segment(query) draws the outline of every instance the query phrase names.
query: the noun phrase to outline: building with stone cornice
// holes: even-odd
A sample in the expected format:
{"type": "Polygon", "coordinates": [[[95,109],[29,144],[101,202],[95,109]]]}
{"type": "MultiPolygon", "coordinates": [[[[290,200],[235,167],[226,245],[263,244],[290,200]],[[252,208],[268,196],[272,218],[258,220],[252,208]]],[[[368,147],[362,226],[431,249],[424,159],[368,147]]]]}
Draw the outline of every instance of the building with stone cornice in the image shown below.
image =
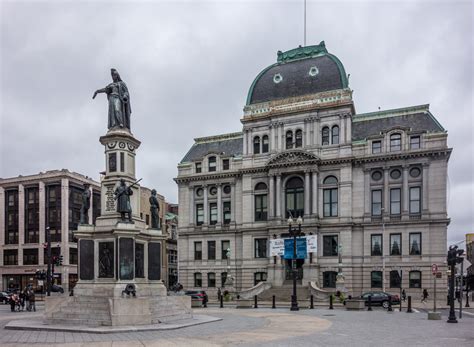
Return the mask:
{"type": "MultiPolygon", "coordinates": [[[[289,288],[292,261],[269,256],[268,245],[270,238],[288,238],[287,218],[300,216],[304,218],[303,233],[317,235],[317,251],[296,262],[298,278],[305,289],[311,281],[312,286],[330,291],[335,290],[340,257],[347,290],[351,295],[358,295],[365,291],[384,289],[397,294],[402,286],[410,296],[420,297],[423,288],[434,291],[430,265],[437,262],[444,277],[448,219],[446,202],[447,166],[451,150],[447,144],[447,133],[425,105],[361,114],[356,112],[346,73],[340,60],[328,52],[323,42],[317,46],[301,47],[285,52],[278,52],[278,61],[260,72],[251,85],[241,121],[243,125],[242,132],[198,138],[179,164],[176,181],[179,188],[179,281],[187,288],[205,289],[211,293],[223,285],[228,270],[235,278],[234,285],[238,291],[250,288],[263,280],[275,287],[289,288]],[[228,247],[231,251],[229,261],[224,252],[228,247]]],[[[438,292],[446,290],[445,281],[438,281],[438,292]]]]}

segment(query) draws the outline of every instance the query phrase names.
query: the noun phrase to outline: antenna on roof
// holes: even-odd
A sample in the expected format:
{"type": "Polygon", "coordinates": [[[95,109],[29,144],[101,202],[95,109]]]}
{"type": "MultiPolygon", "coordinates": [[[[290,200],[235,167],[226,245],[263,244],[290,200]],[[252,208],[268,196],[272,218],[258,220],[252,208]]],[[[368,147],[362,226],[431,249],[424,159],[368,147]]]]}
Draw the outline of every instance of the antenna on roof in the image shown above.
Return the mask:
{"type": "Polygon", "coordinates": [[[306,0],[304,0],[304,45],[303,45],[305,48],[306,44],[306,0]]]}

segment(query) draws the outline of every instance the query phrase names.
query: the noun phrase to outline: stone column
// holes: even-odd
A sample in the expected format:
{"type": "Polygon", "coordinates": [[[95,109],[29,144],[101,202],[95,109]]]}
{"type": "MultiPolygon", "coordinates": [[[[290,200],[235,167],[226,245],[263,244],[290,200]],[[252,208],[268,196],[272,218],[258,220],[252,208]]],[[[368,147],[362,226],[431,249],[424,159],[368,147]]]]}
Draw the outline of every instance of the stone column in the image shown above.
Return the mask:
{"type": "Polygon", "coordinates": [[[403,190],[402,211],[402,215],[407,215],[408,213],[409,207],[408,198],[409,200],[408,177],[408,172],[409,166],[404,164],[403,169],[403,190]]]}
{"type": "Polygon", "coordinates": [[[203,186],[204,196],[204,222],[203,224],[207,225],[208,223],[209,218],[208,213],[209,213],[208,204],[208,192],[207,185],[205,185],[203,186]]]}
{"type": "Polygon", "coordinates": [[[304,121],[303,139],[303,147],[307,147],[309,144],[309,139],[308,135],[309,131],[308,132],[309,124],[309,119],[307,118],[305,118],[304,121]]]}
{"type": "Polygon", "coordinates": [[[65,179],[61,179],[61,254],[63,255],[64,263],[69,265],[69,254],[68,250],[69,234],[68,236],[69,228],[69,181],[66,177],[65,179]]]}
{"type": "Polygon", "coordinates": [[[350,113],[348,113],[346,119],[346,143],[351,143],[352,139],[352,117],[350,113]]]}
{"type": "Polygon", "coordinates": [[[314,131],[314,143],[315,145],[319,145],[321,144],[320,135],[320,120],[318,116],[313,123],[314,131]]]}
{"type": "Polygon", "coordinates": [[[243,154],[246,155],[248,151],[247,148],[247,130],[244,130],[243,133],[243,154]]]}
{"type": "Polygon", "coordinates": [[[217,185],[217,215],[218,213],[217,220],[217,224],[221,224],[222,222],[222,186],[219,182],[217,185]]]}
{"type": "Polygon", "coordinates": [[[231,183],[231,218],[231,222],[235,222],[235,218],[236,200],[236,194],[235,183],[231,183]]]}
{"type": "Polygon", "coordinates": [[[371,200],[370,179],[370,169],[366,168],[364,168],[364,183],[365,187],[364,192],[364,213],[367,217],[371,215],[371,208],[370,210],[371,203],[370,205],[371,200]]]}
{"type": "Polygon", "coordinates": [[[318,172],[316,171],[312,171],[312,214],[316,216],[317,216],[318,212],[317,208],[318,204],[318,172]]]}
{"type": "Polygon", "coordinates": [[[340,135],[339,144],[344,144],[346,141],[345,137],[346,135],[346,127],[345,129],[346,121],[346,115],[342,115],[340,119],[339,126],[340,124],[340,135]]]}
{"type": "Polygon", "coordinates": [[[271,173],[269,176],[269,191],[268,202],[269,214],[269,218],[272,219],[275,215],[274,211],[275,197],[274,181],[274,177],[271,173]]]}
{"type": "Polygon", "coordinates": [[[269,145],[270,146],[269,151],[271,152],[275,151],[276,148],[275,143],[275,134],[274,136],[275,131],[274,124],[270,124],[269,128],[270,128],[269,145]]]}
{"type": "Polygon", "coordinates": [[[281,219],[281,209],[282,211],[281,204],[281,174],[278,173],[276,176],[276,217],[277,219],[281,219]]]}
{"type": "MultiPolygon", "coordinates": [[[[45,233],[46,227],[46,201],[45,186],[43,182],[39,182],[39,242],[41,246],[46,242],[46,237],[45,233]]],[[[44,252],[42,247],[40,247],[38,257],[39,263],[40,265],[44,264],[44,252]]]]}
{"type": "Polygon", "coordinates": [[[253,141],[252,136],[252,129],[249,129],[247,133],[247,153],[249,154],[253,154],[253,149],[252,145],[253,141]]]}
{"type": "MultiPolygon", "coordinates": [[[[2,231],[0,231],[0,246],[6,245],[5,244],[5,232],[4,228],[6,224],[5,223],[5,191],[3,187],[0,187],[0,224],[2,231]]],[[[3,257],[2,255],[0,261],[0,265],[3,265],[3,257]]]]}
{"type": "Polygon", "coordinates": [[[384,172],[384,179],[383,202],[384,202],[383,206],[384,210],[383,217],[388,215],[390,214],[389,195],[389,167],[385,167],[383,168],[384,172]]]}
{"type": "Polygon", "coordinates": [[[195,212],[194,199],[194,187],[189,187],[188,192],[189,210],[189,224],[194,224],[194,216],[195,212]]]}
{"type": "Polygon", "coordinates": [[[422,167],[423,171],[422,182],[422,210],[423,214],[429,213],[429,163],[423,163],[422,167]]]}
{"type": "Polygon", "coordinates": [[[25,190],[23,185],[19,183],[18,190],[18,230],[19,238],[18,236],[19,244],[19,250],[18,255],[19,261],[19,265],[22,265],[23,257],[20,257],[21,249],[25,242],[25,190]]]}
{"type": "Polygon", "coordinates": [[[310,171],[308,170],[305,171],[304,188],[304,216],[309,216],[310,212],[310,171]]]}
{"type": "Polygon", "coordinates": [[[283,124],[282,123],[278,123],[278,149],[281,150],[282,150],[283,146],[282,144],[282,140],[283,124]]]}

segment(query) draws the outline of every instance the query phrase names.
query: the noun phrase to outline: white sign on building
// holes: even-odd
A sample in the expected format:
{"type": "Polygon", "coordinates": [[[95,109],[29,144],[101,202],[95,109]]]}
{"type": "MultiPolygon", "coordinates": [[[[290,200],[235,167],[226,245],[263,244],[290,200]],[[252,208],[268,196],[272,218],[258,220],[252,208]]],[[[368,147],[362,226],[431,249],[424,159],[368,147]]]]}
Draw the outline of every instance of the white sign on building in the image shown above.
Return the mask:
{"type": "Polygon", "coordinates": [[[317,236],[315,235],[308,235],[310,236],[306,236],[307,244],[307,253],[317,253],[317,236]]]}
{"type": "Polygon", "coordinates": [[[270,242],[270,256],[283,256],[284,252],[284,239],[271,239],[270,242]]]}

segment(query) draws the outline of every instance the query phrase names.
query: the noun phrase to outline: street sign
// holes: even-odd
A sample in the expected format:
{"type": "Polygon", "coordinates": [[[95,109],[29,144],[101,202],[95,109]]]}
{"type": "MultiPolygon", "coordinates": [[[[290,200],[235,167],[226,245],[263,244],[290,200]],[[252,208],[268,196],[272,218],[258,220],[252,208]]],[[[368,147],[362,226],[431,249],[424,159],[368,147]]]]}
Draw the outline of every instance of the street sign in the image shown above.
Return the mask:
{"type": "Polygon", "coordinates": [[[438,273],[438,268],[437,264],[432,264],[431,268],[432,270],[432,274],[435,275],[438,273]]]}

